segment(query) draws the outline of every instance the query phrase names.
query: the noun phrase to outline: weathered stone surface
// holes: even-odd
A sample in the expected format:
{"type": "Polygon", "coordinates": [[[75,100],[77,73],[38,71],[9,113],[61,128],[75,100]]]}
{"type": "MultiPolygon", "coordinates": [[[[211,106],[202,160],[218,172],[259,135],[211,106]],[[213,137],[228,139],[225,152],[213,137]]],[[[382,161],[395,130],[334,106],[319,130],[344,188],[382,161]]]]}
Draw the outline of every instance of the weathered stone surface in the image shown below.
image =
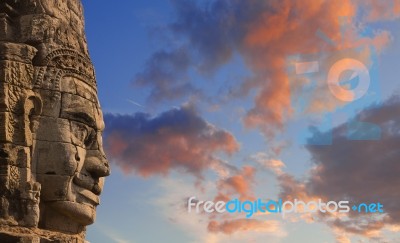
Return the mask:
{"type": "Polygon", "coordinates": [[[63,81],[62,83],[61,81],[61,92],[64,93],[76,94],[77,92],[75,81],[75,78],[71,77],[65,77],[63,81]]]}
{"type": "Polygon", "coordinates": [[[39,125],[36,132],[36,136],[38,140],[52,142],[58,142],[71,143],[71,135],[70,124],[69,120],[60,118],[46,117],[40,117],[39,120],[39,125]]]}
{"type": "Polygon", "coordinates": [[[16,166],[20,168],[30,168],[30,159],[31,161],[30,154],[30,149],[24,146],[22,146],[10,143],[0,143],[0,164],[3,165],[12,165],[16,166]]]}
{"type": "Polygon", "coordinates": [[[102,147],[102,134],[104,123],[97,95],[97,88],[94,69],[88,54],[84,31],[83,10],[80,0],[2,0],[0,4],[0,242],[38,242],[84,243],[85,227],[94,222],[100,194],[104,183],[104,177],[109,175],[110,169],[102,147]]]}
{"type": "Polygon", "coordinates": [[[98,103],[97,96],[97,91],[93,88],[84,82],[80,81],[79,79],[75,79],[75,81],[77,89],[77,94],[82,97],[89,100],[94,103],[98,103]]]}
{"type": "Polygon", "coordinates": [[[0,142],[6,143],[7,142],[11,142],[12,140],[12,134],[14,129],[12,125],[10,116],[11,116],[9,112],[0,112],[0,121],[4,122],[2,123],[0,127],[0,142]]]}
{"type": "MultiPolygon", "coordinates": [[[[77,157],[78,152],[76,146],[70,143],[50,142],[37,140],[35,147],[36,147],[34,156],[33,160],[33,164],[36,165],[36,174],[59,175],[67,175],[72,176],[76,171],[79,162],[82,162],[80,158],[77,162],[77,157]],[[41,162],[46,160],[46,163],[41,162]]],[[[79,155],[84,159],[85,154],[79,155]]]]}
{"type": "Polygon", "coordinates": [[[52,201],[66,200],[66,196],[68,195],[69,185],[69,180],[72,178],[69,176],[64,176],[49,174],[38,174],[37,176],[37,180],[42,182],[43,186],[41,192],[42,196],[46,198],[48,201],[54,200],[52,201]]]}
{"type": "MultiPolygon", "coordinates": [[[[2,60],[20,62],[30,65],[37,51],[36,48],[33,47],[29,45],[19,43],[7,42],[0,42],[0,60],[2,60]]],[[[14,74],[17,75],[19,74],[14,74]]]]}
{"type": "Polygon", "coordinates": [[[35,92],[42,98],[42,102],[43,110],[41,114],[41,116],[48,117],[59,117],[60,113],[61,105],[61,95],[59,91],[52,91],[44,89],[40,89],[35,92]]]}

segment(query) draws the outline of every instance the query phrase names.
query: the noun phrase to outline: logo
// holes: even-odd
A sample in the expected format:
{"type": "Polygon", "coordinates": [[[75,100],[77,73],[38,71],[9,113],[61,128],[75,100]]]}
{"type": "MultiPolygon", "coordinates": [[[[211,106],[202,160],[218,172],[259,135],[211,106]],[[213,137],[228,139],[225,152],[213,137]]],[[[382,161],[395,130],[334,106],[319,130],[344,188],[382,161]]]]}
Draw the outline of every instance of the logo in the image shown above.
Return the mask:
{"type": "MultiPolygon", "coordinates": [[[[378,59],[373,45],[361,44],[346,49],[341,47],[343,43],[336,43],[322,32],[317,30],[316,35],[327,43],[327,48],[318,53],[292,55],[287,58],[287,73],[289,77],[291,93],[291,101],[294,112],[294,118],[304,129],[298,133],[297,139],[300,144],[319,145],[332,145],[331,129],[336,126],[335,121],[345,118],[347,125],[347,140],[380,140],[382,131],[378,125],[358,120],[355,115],[360,110],[372,104],[380,102],[380,89],[378,81],[378,59]]],[[[342,41],[346,36],[347,30],[346,19],[339,20],[342,25],[342,41]]]]}
{"type": "Polygon", "coordinates": [[[383,206],[381,203],[362,203],[357,205],[355,204],[351,205],[350,202],[345,200],[336,202],[337,201],[329,201],[324,203],[322,199],[306,202],[296,199],[292,201],[274,200],[263,201],[261,198],[253,201],[245,200],[247,201],[241,201],[238,199],[234,199],[227,202],[221,201],[216,202],[210,201],[202,201],[195,199],[197,198],[193,196],[188,199],[187,208],[188,206],[188,213],[192,213],[194,210],[198,215],[200,212],[211,213],[220,213],[218,214],[227,213],[245,213],[247,219],[258,213],[262,213],[281,214],[283,219],[287,214],[298,213],[347,213],[351,211],[362,213],[384,213],[383,206]]]}

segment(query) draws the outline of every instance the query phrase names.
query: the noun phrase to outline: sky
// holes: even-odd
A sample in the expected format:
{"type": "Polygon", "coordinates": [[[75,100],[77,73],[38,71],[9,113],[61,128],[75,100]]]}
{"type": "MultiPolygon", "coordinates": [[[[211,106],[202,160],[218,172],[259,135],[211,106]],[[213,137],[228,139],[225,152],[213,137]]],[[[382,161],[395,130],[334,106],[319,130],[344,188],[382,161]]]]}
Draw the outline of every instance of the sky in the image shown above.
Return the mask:
{"type": "Polygon", "coordinates": [[[103,141],[113,173],[107,178],[95,224],[88,227],[87,239],[91,242],[204,242],[208,243],[229,242],[329,242],[399,242],[400,220],[399,194],[400,124],[399,68],[400,52],[400,0],[377,1],[369,0],[316,1],[212,0],[127,1],[119,3],[83,0],[89,49],[96,71],[98,90],[106,125],[103,141]],[[189,213],[187,209],[188,198],[194,196],[199,200],[228,201],[236,198],[242,201],[259,199],[268,200],[338,201],[349,200],[349,205],[383,203],[384,213],[296,213],[283,218],[278,214],[258,213],[247,219],[245,213],[229,214],[189,213]]]}

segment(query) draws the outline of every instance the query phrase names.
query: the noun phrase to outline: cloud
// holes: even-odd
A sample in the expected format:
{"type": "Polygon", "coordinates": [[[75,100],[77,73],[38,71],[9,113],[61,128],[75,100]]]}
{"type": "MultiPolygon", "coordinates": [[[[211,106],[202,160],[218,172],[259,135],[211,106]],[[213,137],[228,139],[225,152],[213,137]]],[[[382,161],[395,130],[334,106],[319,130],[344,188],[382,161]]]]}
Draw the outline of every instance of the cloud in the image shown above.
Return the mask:
{"type": "Polygon", "coordinates": [[[231,155],[239,149],[239,145],[232,134],[222,129],[217,128],[200,117],[192,106],[185,106],[164,112],[153,118],[149,114],[141,113],[137,113],[134,115],[123,115],[105,114],[105,120],[107,127],[105,134],[105,149],[112,162],[118,166],[126,173],[130,173],[134,172],[142,176],[149,176],[157,174],[167,174],[173,169],[182,170],[192,174],[200,178],[203,170],[216,168],[220,171],[224,168],[229,170],[229,165],[217,157],[215,153],[222,152],[231,155]]]}
{"type": "Polygon", "coordinates": [[[283,170],[286,166],[281,160],[273,159],[270,158],[266,153],[260,152],[256,154],[252,156],[251,155],[251,159],[265,168],[272,171],[273,173],[277,175],[281,175],[284,173],[283,170]]]}
{"type": "Polygon", "coordinates": [[[142,87],[151,87],[151,92],[148,99],[152,102],[160,102],[166,100],[172,100],[184,97],[189,93],[193,96],[200,95],[200,92],[192,83],[188,82],[189,78],[187,73],[192,63],[192,61],[187,50],[184,46],[173,50],[161,50],[154,53],[152,55],[146,62],[144,70],[136,75],[134,82],[135,86],[142,87]]]}
{"type": "Polygon", "coordinates": [[[206,181],[204,184],[204,191],[197,191],[197,187],[190,183],[187,183],[185,179],[181,178],[177,178],[167,177],[160,180],[160,196],[154,200],[151,200],[150,204],[154,204],[155,210],[160,212],[166,218],[174,223],[170,226],[175,226],[182,230],[190,238],[190,242],[208,243],[233,242],[231,243],[252,242],[264,242],[267,236],[270,242],[281,242],[281,238],[287,236],[281,223],[277,221],[255,220],[238,219],[232,218],[225,214],[221,215],[221,220],[216,220],[215,214],[196,213],[193,211],[188,214],[187,207],[187,199],[188,195],[196,195],[197,199],[204,200],[211,197],[215,192],[215,185],[214,181],[206,181]]]}
{"type": "Polygon", "coordinates": [[[110,240],[113,242],[118,243],[135,243],[131,240],[128,240],[124,238],[126,237],[122,237],[121,233],[120,233],[116,231],[110,227],[96,223],[96,228],[110,240]]]}
{"type": "Polygon", "coordinates": [[[387,21],[394,20],[400,17],[400,2],[397,0],[375,1],[371,0],[356,0],[361,3],[362,9],[364,13],[362,17],[367,21],[369,22],[382,21],[387,21]]]}
{"type": "Polygon", "coordinates": [[[253,187],[255,180],[256,168],[249,166],[244,166],[241,170],[236,172],[237,173],[228,177],[220,179],[217,183],[218,194],[215,199],[215,201],[226,201],[230,200],[233,196],[239,196],[239,200],[253,200],[254,196],[252,195],[253,187]]]}
{"type": "Polygon", "coordinates": [[[252,219],[237,219],[233,220],[229,220],[221,222],[214,221],[210,221],[208,225],[208,231],[215,233],[233,234],[237,232],[245,232],[249,231],[256,232],[263,232],[276,233],[280,231],[280,224],[275,221],[271,221],[252,219]]]}
{"type": "MultiPolygon", "coordinates": [[[[398,115],[400,112],[400,97],[394,96],[382,104],[373,106],[363,111],[356,116],[356,121],[365,122],[378,125],[381,130],[381,139],[376,141],[358,140],[356,141],[348,139],[348,135],[354,132],[361,134],[368,133],[368,129],[355,131],[349,130],[347,124],[342,125],[333,129],[333,145],[321,147],[309,146],[308,149],[311,153],[316,166],[307,185],[311,193],[335,199],[343,198],[347,198],[356,203],[367,202],[365,203],[379,202],[384,205],[387,216],[381,221],[390,224],[400,224],[400,206],[396,203],[400,198],[398,187],[400,183],[400,164],[397,162],[400,157],[400,150],[397,148],[400,143],[400,119],[398,115]]],[[[343,222],[340,226],[347,229],[352,229],[350,220],[348,226],[343,222]]],[[[371,222],[375,227],[384,225],[375,222],[371,222]]],[[[351,218],[358,218],[360,214],[351,214],[351,218]]]]}
{"type": "Polygon", "coordinates": [[[208,242],[207,237],[208,233],[206,227],[209,218],[204,213],[197,214],[192,211],[192,213],[188,213],[187,204],[187,198],[191,196],[195,196],[199,199],[207,197],[206,193],[214,187],[211,182],[205,182],[205,191],[200,191],[191,183],[187,183],[187,181],[182,178],[175,177],[169,177],[161,179],[159,183],[160,195],[148,202],[154,205],[156,211],[160,213],[164,218],[172,222],[171,226],[175,226],[187,233],[187,236],[193,238],[190,242],[208,242]]]}
{"type": "Polygon", "coordinates": [[[126,173],[136,173],[144,177],[159,174],[166,174],[174,170],[182,170],[201,179],[201,173],[209,169],[214,170],[218,176],[215,182],[204,182],[202,190],[198,190],[197,184],[187,183],[182,187],[176,185],[183,183],[169,177],[162,179],[166,194],[161,199],[156,201],[157,205],[162,204],[166,207],[165,216],[181,227],[192,229],[197,236],[201,235],[202,242],[224,242],[227,236],[232,234],[236,235],[232,242],[240,242],[244,239],[249,239],[248,235],[240,234],[244,232],[254,232],[253,238],[261,237],[265,233],[279,237],[283,235],[281,227],[274,221],[238,219],[224,215],[220,217],[214,214],[207,215],[203,214],[192,214],[187,217],[187,209],[182,201],[187,201],[188,194],[204,199],[213,195],[220,199],[236,196],[242,199],[254,199],[252,193],[255,180],[256,168],[249,166],[245,166],[239,169],[229,164],[215,155],[220,152],[224,152],[229,155],[235,153],[240,147],[231,133],[217,128],[200,117],[192,106],[185,105],[162,113],[155,117],[142,113],[137,113],[133,115],[121,115],[105,114],[106,127],[105,142],[105,148],[110,159],[126,173]],[[220,235],[214,233],[223,233],[220,235]]]}
{"type": "Polygon", "coordinates": [[[285,173],[278,177],[281,188],[281,197],[289,199],[296,198],[306,200],[314,198],[320,198],[338,201],[347,200],[354,204],[367,203],[383,203],[385,215],[363,214],[352,211],[344,217],[338,217],[338,215],[318,215],[319,219],[324,221],[338,232],[360,235],[366,237],[381,237],[382,229],[400,226],[400,207],[398,203],[400,196],[398,188],[400,184],[400,165],[398,161],[400,154],[399,146],[400,142],[400,96],[394,96],[384,102],[367,108],[355,116],[355,121],[378,125],[381,130],[381,140],[349,140],[349,134],[367,135],[372,130],[364,129],[366,126],[359,126],[357,131],[349,130],[348,124],[340,125],[332,130],[333,138],[333,144],[328,146],[316,146],[308,145],[307,149],[311,153],[314,167],[309,173],[309,177],[303,180],[297,180],[292,176],[285,173]]]}
{"type": "MultiPolygon", "coordinates": [[[[285,120],[292,115],[290,83],[287,73],[287,57],[299,54],[313,54],[323,51],[331,51],[356,47],[362,44],[368,44],[381,48],[387,44],[390,38],[388,32],[375,31],[367,36],[361,36],[361,32],[366,32],[355,22],[361,8],[365,10],[364,15],[369,14],[376,15],[370,5],[380,5],[371,2],[364,5],[363,1],[320,1],[308,0],[304,1],[276,0],[269,1],[259,0],[246,1],[236,0],[202,1],[172,0],[175,12],[173,21],[167,26],[176,43],[170,50],[162,50],[154,53],[149,60],[144,71],[138,74],[134,82],[151,87],[152,91],[150,98],[154,100],[174,99],[179,97],[192,96],[201,93],[190,79],[190,74],[194,72],[206,78],[234,59],[237,53],[251,74],[242,80],[241,84],[233,83],[223,90],[229,90],[229,96],[247,95],[250,90],[257,90],[253,107],[248,110],[243,120],[246,127],[258,127],[267,135],[273,135],[284,127],[285,120]],[[324,39],[316,35],[317,31],[323,31],[337,46],[329,46],[324,39]],[[340,22],[342,16],[348,17],[347,32],[342,36],[340,22]]],[[[318,102],[312,106],[313,110],[319,111],[324,109],[324,97],[318,97],[318,102]]],[[[327,109],[332,109],[342,103],[330,101],[327,109]]]]}
{"type": "Polygon", "coordinates": [[[351,243],[351,240],[344,235],[340,235],[336,237],[336,241],[339,243],[351,243]]]}

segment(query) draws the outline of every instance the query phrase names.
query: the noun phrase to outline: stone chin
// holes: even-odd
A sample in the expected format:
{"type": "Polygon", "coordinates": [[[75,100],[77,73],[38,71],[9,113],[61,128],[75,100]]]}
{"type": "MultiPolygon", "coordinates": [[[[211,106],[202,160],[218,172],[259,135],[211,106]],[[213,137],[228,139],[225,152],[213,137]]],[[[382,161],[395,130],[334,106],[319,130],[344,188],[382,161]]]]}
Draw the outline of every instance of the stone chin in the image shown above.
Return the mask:
{"type": "Polygon", "coordinates": [[[83,226],[85,226],[93,224],[95,220],[96,216],[96,207],[91,205],[81,203],[66,201],[60,201],[56,202],[48,203],[48,206],[64,215],[83,226]]]}

